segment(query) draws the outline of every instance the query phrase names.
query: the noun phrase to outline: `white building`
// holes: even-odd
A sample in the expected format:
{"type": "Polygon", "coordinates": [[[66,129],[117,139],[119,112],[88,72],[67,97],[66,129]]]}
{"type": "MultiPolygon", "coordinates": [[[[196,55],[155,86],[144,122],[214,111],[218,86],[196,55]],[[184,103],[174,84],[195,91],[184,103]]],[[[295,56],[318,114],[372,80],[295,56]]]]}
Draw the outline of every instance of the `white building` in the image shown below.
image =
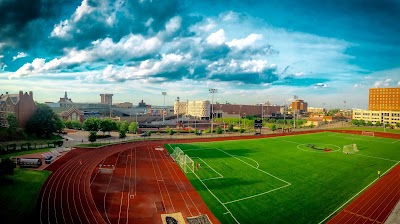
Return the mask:
{"type": "MultiPolygon", "coordinates": [[[[201,119],[205,119],[210,117],[211,111],[210,105],[210,101],[206,100],[200,100],[196,101],[181,102],[175,101],[174,104],[174,114],[180,114],[187,115],[201,119]]],[[[214,108],[214,113],[217,109],[219,108],[214,108]]]]}
{"type": "Polygon", "coordinates": [[[384,124],[389,124],[394,126],[398,123],[400,123],[400,111],[381,111],[361,110],[353,110],[353,119],[359,120],[363,120],[367,122],[370,121],[374,124],[379,121],[381,124],[386,123],[384,124]]]}

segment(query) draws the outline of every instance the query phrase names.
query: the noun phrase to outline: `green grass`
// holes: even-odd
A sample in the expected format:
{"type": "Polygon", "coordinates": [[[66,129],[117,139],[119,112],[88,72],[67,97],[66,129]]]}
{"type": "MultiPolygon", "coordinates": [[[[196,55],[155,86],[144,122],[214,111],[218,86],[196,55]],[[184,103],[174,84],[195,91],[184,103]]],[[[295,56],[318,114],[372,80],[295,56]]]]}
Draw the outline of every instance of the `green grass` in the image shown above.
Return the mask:
{"type": "Polygon", "coordinates": [[[201,167],[193,173],[187,173],[188,178],[217,218],[223,223],[236,223],[235,219],[241,223],[319,223],[351,198],[376,179],[378,170],[383,173],[400,161],[400,141],[375,137],[326,132],[322,133],[249,140],[167,145],[168,150],[172,152],[171,147],[178,146],[197,163],[201,163],[201,167]],[[342,154],[342,146],[354,143],[358,145],[359,153],[352,155],[342,154]],[[307,143],[313,143],[318,148],[330,148],[332,152],[325,152],[307,147],[307,143]]]}
{"type": "Polygon", "coordinates": [[[13,175],[9,177],[10,183],[5,184],[0,186],[0,215],[2,223],[31,223],[33,218],[36,204],[36,201],[42,185],[47,178],[51,173],[47,171],[39,171],[20,169],[16,168],[13,175]]]}
{"type": "Polygon", "coordinates": [[[398,134],[400,134],[400,129],[395,129],[385,128],[385,132],[383,128],[384,127],[377,127],[371,126],[373,127],[367,126],[360,126],[358,127],[351,127],[335,128],[336,129],[354,130],[363,131],[383,132],[398,134]]]}
{"type": "Polygon", "coordinates": [[[48,152],[49,150],[49,148],[42,148],[44,149],[40,149],[25,151],[20,151],[12,153],[4,154],[5,155],[0,155],[0,158],[7,158],[17,156],[29,154],[39,153],[44,152],[48,152]]]}

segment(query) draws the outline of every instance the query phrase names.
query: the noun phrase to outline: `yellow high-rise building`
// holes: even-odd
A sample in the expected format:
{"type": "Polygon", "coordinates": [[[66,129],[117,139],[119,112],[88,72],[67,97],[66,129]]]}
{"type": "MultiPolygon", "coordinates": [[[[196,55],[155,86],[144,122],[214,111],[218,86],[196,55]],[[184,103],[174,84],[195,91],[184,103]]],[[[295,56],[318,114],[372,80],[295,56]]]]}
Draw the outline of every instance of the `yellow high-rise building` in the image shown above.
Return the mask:
{"type": "Polygon", "coordinates": [[[373,111],[400,111],[400,87],[390,87],[386,88],[373,88],[369,89],[369,103],[368,110],[373,111]]]}

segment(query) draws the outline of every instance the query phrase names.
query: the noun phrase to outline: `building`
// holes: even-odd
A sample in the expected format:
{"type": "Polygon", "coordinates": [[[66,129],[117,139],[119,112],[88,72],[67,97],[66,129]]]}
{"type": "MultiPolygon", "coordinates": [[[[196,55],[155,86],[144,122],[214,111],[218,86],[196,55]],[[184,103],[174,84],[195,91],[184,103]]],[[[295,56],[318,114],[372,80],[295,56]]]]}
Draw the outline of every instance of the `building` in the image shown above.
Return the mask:
{"type": "Polygon", "coordinates": [[[386,123],[384,124],[389,124],[393,126],[396,126],[399,122],[400,124],[400,111],[382,111],[362,110],[353,110],[353,119],[359,120],[363,120],[367,122],[371,120],[372,124],[376,124],[378,122],[381,124],[386,123]]]}
{"type": "Polygon", "coordinates": [[[308,104],[302,100],[297,100],[291,103],[292,114],[293,113],[298,114],[302,114],[306,112],[307,110],[307,108],[308,104]]]}
{"type": "Polygon", "coordinates": [[[400,111],[400,87],[390,87],[386,88],[373,88],[369,89],[369,99],[368,110],[373,111],[400,111]]]}
{"type": "Polygon", "coordinates": [[[324,108],[311,107],[307,107],[307,112],[310,113],[325,113],[326,111],[326,109],[324,108]]]}
{"type": "Polygon", "coordinates": [[[85,115],[84,112],[81,111],[74,107],[73,107],[66,111],[65,111],[61,113],[61,117],[64,121],[69,120],[76,120],[80,122],[81,123],[83,123],[85,119],[85,115]]]}
{"type": "Polygon", "coordinates": [[[226,104],[220,104],[218,103],[211,105],[209,100],[200,100],[196,101],[192,101],[182,102],[174,101],[174,114],[186,115],[194,117],[200,119],[209,119],[211,116],[217,118],[232,117],[258,116],[259,117],[263,116],[265,118],[275,118],[281,116],[281,106],[265,104],[253,105],[226,104]]]}
{"type": "Polygon", "coordinates": [[[8,114],[12,113],[16,116],[18,123],[18,127],[25,128],[27,122],[36,110],[36,105],[33,99],[33,91],[23,93],[23,91],[19,91],[19,94],[8,94],[8,92],[0,95],[0,126],[4,127],[8,126],[7,118],[8,114]]]}
{"type": "Polygon", "coordinates": [[[58,102],[61,108],[62,107],[72,107],[73,103],[71,99],[72,98],[68,98],[67,93],[66,91],[65,94],[63,98],[60,98],[60,100],[58,102]]]}
{"type": "Polygon", "coordinates": [[[100,94],[101,98],[101,102],[99,103],[106,104],[112,105],[112,100],[113,94],[100,94]]]}
{"type": "Polygon", "coordinates": [[[133,104],[129,102],[125,102],[123,103],[118,103],[114,104],[115,107],[120,108],[132,108],[133,106],[133,104]]]}

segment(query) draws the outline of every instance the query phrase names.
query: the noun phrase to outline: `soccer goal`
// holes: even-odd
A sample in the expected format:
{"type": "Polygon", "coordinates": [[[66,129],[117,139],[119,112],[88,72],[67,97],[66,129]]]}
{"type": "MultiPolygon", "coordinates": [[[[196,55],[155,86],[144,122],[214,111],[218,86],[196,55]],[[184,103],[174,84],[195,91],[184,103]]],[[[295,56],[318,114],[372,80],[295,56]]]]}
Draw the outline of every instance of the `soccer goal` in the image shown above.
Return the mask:
{"type": "Polygon", "coordinates": [[[351,145],[347,145],[343,146],[343,153],[348,154],[353,154],[359,151],[356,144],[349,144],[351,145]]]}
{"type": "Polygon", "coordinates": [[[374,137],[374,132],[366,131],[362,131],[362,135],[374,137]]]}
{"type": "Polygon", "coordinates": [[[193,173],[194,171],[194,162],[188,155],[184,154],[184,153],[179,147],[175,147],[175,149],[171,155],[172,158],[178,163],[182,170],[186,173],[193,173]]]}

